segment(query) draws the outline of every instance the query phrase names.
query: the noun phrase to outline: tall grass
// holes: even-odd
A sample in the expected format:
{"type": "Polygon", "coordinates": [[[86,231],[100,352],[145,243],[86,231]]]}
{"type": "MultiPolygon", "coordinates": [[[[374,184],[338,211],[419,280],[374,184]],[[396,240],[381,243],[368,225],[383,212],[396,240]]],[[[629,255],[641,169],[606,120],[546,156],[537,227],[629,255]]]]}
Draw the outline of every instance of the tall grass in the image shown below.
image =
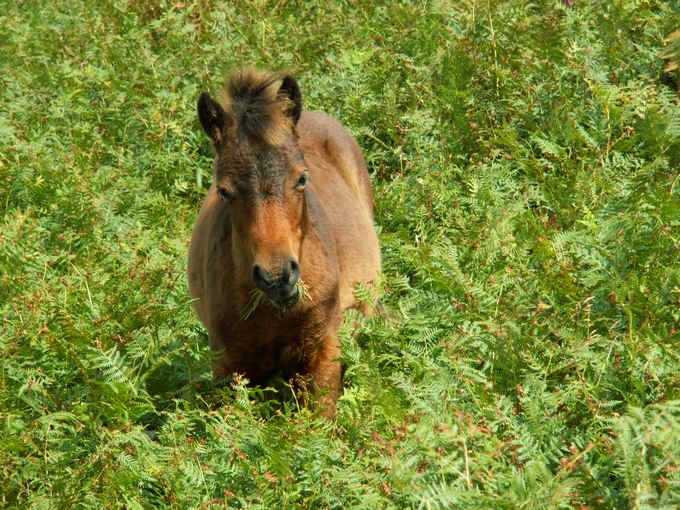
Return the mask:
{"type": "Polygon", "coordinates": [[[0,503],[11,508],[508,508],[676,508],[680,504],[679,453],[678,255],[680,139],[678,95],[663,73],[664,40],[677,28],[677,5],[659,0],[566,3],[497,1],[427,2],[176,2],[5,0],[0,13],[0,503]],[[210,178],[211,150],[195,118],[195,101],[202,90],[218,91],[227,70],[246,65],[294,72],[301,85],[306,106],[336,116],[359,140],[371,170],[384,267],[383,314],[368,318],[351,315],[341,333],[346,386],[335,421],[326,421],[278,392],[249,387],[242,378],[225,387],[212,386],[206,333],[193,314],[185,280],[188,237],[210,178]]]}

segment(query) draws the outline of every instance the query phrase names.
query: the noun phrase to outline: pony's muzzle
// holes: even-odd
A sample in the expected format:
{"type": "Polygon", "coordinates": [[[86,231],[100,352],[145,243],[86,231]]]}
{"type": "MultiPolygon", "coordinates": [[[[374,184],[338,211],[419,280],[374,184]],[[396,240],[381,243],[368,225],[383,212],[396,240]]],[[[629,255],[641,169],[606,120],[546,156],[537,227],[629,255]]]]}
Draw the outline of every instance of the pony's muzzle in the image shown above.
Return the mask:
{"type": "Polygon", "coordinates": [[[253,264],[252,275],[252,279],[255,286],[260,290],[265,293],[270,300],[277,303],[283,302],[288,300],[298,292],[296,286],[300,276],[300,265],[294,257],[283,260],[278,272],[270,272],[262,266],[258,264],[253,264]]]}

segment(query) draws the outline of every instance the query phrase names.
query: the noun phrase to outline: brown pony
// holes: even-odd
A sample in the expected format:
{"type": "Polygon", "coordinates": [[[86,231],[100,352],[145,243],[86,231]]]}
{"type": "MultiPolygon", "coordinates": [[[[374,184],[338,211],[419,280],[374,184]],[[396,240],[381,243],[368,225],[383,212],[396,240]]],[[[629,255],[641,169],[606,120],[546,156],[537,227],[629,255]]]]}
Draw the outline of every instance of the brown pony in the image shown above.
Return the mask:
{"type": "Polygon", "coordinates": [[[233,373],[244,374],[252,384],[265,384],[274,373],[281,372],[286,378],[310,380],[312,392],[320,394],[327,415],[332,415],[342,387],[337,334],[342,312],[348,308],[371,309],[354,298],[353,288],[356,283],[374,284],[380,270],[380,251],[373,223],[372,196],[365,162],[357,143],[336,120],[317,112],[303,111],[299,86],[291,76],[239,70],[231,75],[221,105],[204,92],[198,102],[198,115],[203,129],[212,141],[216,153],[213,180],[193,231],[189,256],[189,285],[198,315],[207,328],[214,357],[212,374],[218,379],[233,373]]]}

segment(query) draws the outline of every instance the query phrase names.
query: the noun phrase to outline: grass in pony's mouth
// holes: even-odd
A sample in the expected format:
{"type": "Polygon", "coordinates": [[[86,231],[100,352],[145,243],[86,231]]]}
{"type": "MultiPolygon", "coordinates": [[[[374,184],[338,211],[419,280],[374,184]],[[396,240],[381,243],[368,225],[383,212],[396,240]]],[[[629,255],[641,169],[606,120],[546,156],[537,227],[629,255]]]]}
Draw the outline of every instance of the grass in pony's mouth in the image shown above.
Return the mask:
{"type": "MultiPolygon", "coordinates": [[[[282,315],[286,313],[296,306],[300,302],[311,298],[308,288],[300,278],[295,287],[296,292],[289,298],[281,303],[279,303],[269,300],[271,304],[277,308],[282,315]]],[[[248,320],[254,311],[255,311],[262,301],[268,300],[266,294],[259,289],[255,288],[250,293],[251,298],[241,315],[241,320],[248,320]]]]}

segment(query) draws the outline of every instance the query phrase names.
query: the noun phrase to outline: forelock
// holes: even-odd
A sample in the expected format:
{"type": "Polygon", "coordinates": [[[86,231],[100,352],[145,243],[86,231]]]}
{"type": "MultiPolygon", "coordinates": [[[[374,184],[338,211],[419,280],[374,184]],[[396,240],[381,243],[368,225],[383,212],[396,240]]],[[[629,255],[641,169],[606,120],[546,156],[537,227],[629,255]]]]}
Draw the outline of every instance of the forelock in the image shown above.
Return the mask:
{"type": "Polygon", "coordinates": [[[235,136],[253,138],[275,147],[282,147],[289,138],[294,127],[292,119],[287,113],[292,107],[290,99],[283,94],[278,94],[282,78],[281,74],[259,72],[247,69],[233,72],[228,78],[227,86],[224,92],[223,99],[227,112],[233,121],[233,128],[235,136]]]}

